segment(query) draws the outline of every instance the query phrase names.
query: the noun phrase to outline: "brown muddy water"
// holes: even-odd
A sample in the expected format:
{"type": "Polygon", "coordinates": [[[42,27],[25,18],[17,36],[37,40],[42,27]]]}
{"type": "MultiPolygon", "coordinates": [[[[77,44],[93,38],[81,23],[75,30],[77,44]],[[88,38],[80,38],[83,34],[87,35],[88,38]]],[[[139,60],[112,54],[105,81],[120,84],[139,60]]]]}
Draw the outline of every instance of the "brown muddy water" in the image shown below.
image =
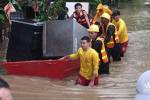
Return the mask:
{"type": "Polygon", "coordinates": [[[3,76],[2,77],[8,81],[12,89],[13,97],[14,95],[14,100],[133,100],[134,97],[136,93],[136,81],[140,74],[141,74],[145,71],[150,69],[150,35],[150,4],[148,4],[149,0],[129,0],[129,2],[125,3],[120,3],[120,8],[123,19],[126,21],[128,27],[129,37],[129,45],[128,50],[121,62],[117,62],[111,63],[110,71],[110,75],[105,75],[101,76],[99,86],[91,88],[92,87],[88,87],[78,86],[74,85],[74,81],[76,77],[76,74],[73,75],[64,79],[65,80],[54,80],[45,78],[33,77],[23,76],[25,77],[7,75],[3,76]]]}

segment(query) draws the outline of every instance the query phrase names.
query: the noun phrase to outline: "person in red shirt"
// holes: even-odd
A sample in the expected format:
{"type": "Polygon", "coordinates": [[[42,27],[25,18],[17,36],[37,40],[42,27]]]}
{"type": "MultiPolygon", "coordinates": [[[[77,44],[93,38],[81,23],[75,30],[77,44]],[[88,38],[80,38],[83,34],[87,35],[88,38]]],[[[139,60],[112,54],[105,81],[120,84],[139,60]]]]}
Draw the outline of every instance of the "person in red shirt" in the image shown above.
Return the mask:
{"type": "Polygon", "coordinates": [[[75,18],[78,23],[87,28],[89,28],[90,24],[90,19],[89,21],[88,15],[86,11],[82,9],[82,4],[78,3],[76,3],[75,6],[75,10],[71,16],[70,18],[72,19],[75,18]]]}

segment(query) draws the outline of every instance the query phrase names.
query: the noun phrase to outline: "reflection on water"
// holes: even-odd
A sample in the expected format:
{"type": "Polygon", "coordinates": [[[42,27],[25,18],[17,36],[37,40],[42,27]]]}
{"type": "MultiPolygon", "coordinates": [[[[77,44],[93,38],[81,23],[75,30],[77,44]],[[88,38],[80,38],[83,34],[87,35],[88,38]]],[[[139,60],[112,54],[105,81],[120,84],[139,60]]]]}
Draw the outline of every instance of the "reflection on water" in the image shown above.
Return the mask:
{"type": "Polygon", "coordinates": [[[121,3],[120,4],[120,8],[122,16],[126,22],[128,27],[129,32],[130,31],[145,30],[149,30],[150,28],[150,4],[145,4],[147,5],[143,4],[146,2],[150,2],[147,0],[131,0],[126,3],[125,2],[121,3]]]}
{"type": "MultiPolygon", "coordinates": [[[[127,2],[120,3],[120,7],[119,8],[121,11],[121,15],[125,21],[128,27],[129,35],[129,48],[127,53],[123,60],[120,62],[114,63],[110,65],[112,67],[110,68],[111,74],[109,75],[104,75],[100,77],[100,85],[93,90],[89,90],[93,93],[96,91],[104,90],[104,94],[100,92],[99,95],[102,95],[98,97],[105,97],[106,100],[108,99],[115,98],[109,91],[113,90],[113,92],[115,95],[119,92],[120,92],[116,98],[122,98],[119,100],[123,100],[123,98],[126,100],[125,98],[130,98],[130,100],[132,100],[136,92],[135,91],[135,86],[136,80],[140,74],[146,70],[148,70],[150,65],[149,63],[150,55],[149,50],[150,52],[150,34],[149,36],[150,30],[150,7],[149,5],[145,5],[143,4],[147,1],[145,0],[130,0],[127,2]],[[104,89],[108,89],[108,91],[106,90],[104,89]]],[[[70,89],[78,91],[84,91],[85,87],[83,87],[74,86],[74,82],[75,76],[72,76],[62,81],[53,81],[54,86],[62,86],[65,88],[69,87],[70,89]]],[[[91,89],[88,87],[86,87],[87,89],[91,89]]],[[[92,95],[88,95],[89,98],[92,95]]]]}
{"type": "MultiPolygon", "coordinates": [[[[115,88],[115,86],[116,86],[114,82],[111,82],[114,80],[111,80],[112,76],[119,79],[123,77],[122,76],[126,77],[127,79],[131,77],[131,79],[136,77],[136,75],[138,72],[138,70],[136,74],[136,70],[138,69],[134,69],[135,66],[140,67],[140,66],[144,66],[147,67],[149,61],[147,60],[150,59],[150,52],[149,54],[150,48],[150,34],[149,36],[150,30],[150,4],[148,5],[147,3],[145,6],[145,2],[149,2],[149,0],[128,0],[128,2],[123,2],[119,3],[119,8],[121,12],[121,15],[125,21],[128,27],[129,35],[129,48],[127,53],[123,60],[120,62],[111,64],[111,72],[113,72],[109,75],[107,75],[101,76],[103,81],[101,81],[101,84],[104,84],[97,87],[100,88],[107,87],[115,88]],[[124,74],[127,74],[128,72],[128,75],[124,76],[124,74]],[[115,75],[117,72],[118,74],[119,75],[115,75]],[[133,76],[133,71],[135,72],[133,76]],[[119,66],[124,66],[124,68],[122,67],[119,66]],[[143,50],[146,52],[142,52],[143,50]],[[142,56],[141,51],[143,54],[142,56]],[[131,68],[129,67],[130,65],[131,67],[131,68]],[[121,73],[118,73],[119,71],[121,73]]],[[[70,77],[65,80],[67,81],[60,82],[62,83],[56,81],[56,84],[64,84],[73,86],[74,84],[75,75],[70,77]]],[[[136,86],[132,84],[131,86],[136,86]]],[[[123,79],[120,81],[124,81],[123,79]]],[[[145,71],[147,69],[146,67],[145,71]]],[[[140,68],[139,70],[141,70],[140,68]]],[[[142,70],[144,70],[143,68],[142,70]]],[[[127,81],[126,79],[125,81],[127,81]]],[[[116,84],[118,84],[117,82],[116,84]]],[[[118,81],[119,83],[119,80],[118,81]]]]}
{"type": "Polygon", "coordinates": [[[91,100],[90,97],[94,97],[91,99],[97,100],[98,98],[102,100],[133,100],[134,95],[136,94],[136,90],[135,87],[136,81],[140,74],[149,69],[150,69],[150,62],[149,64],[150,55],[149,50],[150,52],[150,34],[149,36],[150,30],[150,7],[149,5],[145,5],[143,4],[147,1],[145,0],[130,0],[126,3],[127,2],[120,3],[121,16],[122,16],[126,23],[128,27],[129,35],[129,47],[127,53],[124,58],[121,62],[113,63],[109,66],[111,66],[110,69],[111,74],[109,75],[102,75],[100,78],[100,85],[91,89],[90,87],[74,86],[76,75],[67,78],[67,79],[60,81],[53,81],[52,83],[55,88],[60,88],[60,87],[71,90],[70,91],[70,95],[75,96],[73,95],[81,94],[80,97],[81,98],[87,97],[86,100],[91,100]],[[81,95],[85,93],[89,94],[88,95],[81,95]],[[88,92],[91,94],[86,93],[88,92]]]}

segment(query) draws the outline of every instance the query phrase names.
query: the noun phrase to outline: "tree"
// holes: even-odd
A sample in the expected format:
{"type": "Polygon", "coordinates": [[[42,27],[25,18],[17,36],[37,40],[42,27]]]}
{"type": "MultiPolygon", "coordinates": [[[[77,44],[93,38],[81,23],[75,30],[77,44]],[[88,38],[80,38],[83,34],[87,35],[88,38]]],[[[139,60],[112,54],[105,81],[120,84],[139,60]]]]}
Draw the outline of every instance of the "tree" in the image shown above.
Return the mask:
{"type": "Polygon", "coordinates": [[[90,6],[90,9],[89,10],[91,14],[94,13],[93,10],[94,12],[97,6],[101,1],[102,0],[53,0],[53,4],[49,5],[51,1],[52,0],[1,0],[0,3],[1,4],[3,4],[3,8],[5,4],[6,5],[9,1],[14,2],[18,1],[21,6],[24,6],[31,5],[33,1],[39,2],[40,9],[39,14],[39,16],[35,17],[41,21],[46,20],[52,20],[57,19],[58,16],[60,12],[67,13],[67,8],[66,10],[65,3],[68,2],[89,2],[90,6]]]}
{"type": "Polygon", "coordinates": [[[67,8],[66,10],[65,3],[67,1],[63,0],[54,0],[53,4],[50,5],[48,11],[48,18],[49,20],[56,19],[57,19],[58,16],[60,12],[67,13],[67,8]]]}
{"type": "Polygon", "coordinates": [[[3,8],[8,2],[8,0],[0,0],[0,3],[3,8]]]}

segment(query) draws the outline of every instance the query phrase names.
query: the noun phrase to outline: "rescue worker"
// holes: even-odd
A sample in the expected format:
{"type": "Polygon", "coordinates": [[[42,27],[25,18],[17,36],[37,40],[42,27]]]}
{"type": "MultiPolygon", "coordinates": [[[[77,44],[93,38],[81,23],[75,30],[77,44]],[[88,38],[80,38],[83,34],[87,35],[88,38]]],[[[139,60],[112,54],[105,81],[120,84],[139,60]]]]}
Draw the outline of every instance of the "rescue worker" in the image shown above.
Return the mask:
{"type": "Polygon", "coordinates": [[[109,10],[109,7],[100,3],[97,7],[96,10],[96,14],[94,18],[92,23],[95,24],[96,23],[98,18],[104,13],[109,13],[107,14],[112,15],[112,12],[110,8],[109,10]]]}
{"type": "Polygon", "coordinates": [[[69,19],[69,15],[67,14],[68,12],[68,8],[66,7],[64,7],[65,10],[60,12],[58,15],[58,20],[62,20],[69,19]]]}
{"type": "Polygon", "coordinates": [[[91,43],[90,38],[87,36],[85,36],[81,38],[81,48],[79,48],[77,52],[73,54],[66,56],[62,58],[61,57],[61,61],[63,59],[80,59],[80,68],[79,75],[76,81],[76,85],[77,84],[85,86],[91,86],[98,85],[98,76],[99,62],[99,58],[98,54],[95,50],[90,47],[91,43]]]}
{"type": "Polygon", "coordinates": [[[116,28],[114,24],[110,22],[111,18],[109,14],[105,13],[104,12],[101,16],[102,28],[102,35],[100,36],[104,37],[104,43],[106,47],[107,51],[109,55],[109,60],[111,55],[112,57],[114,62],[115,61],[120,61],[121,59],[120,54],[119,39],[118,37],[116,28]]]}
{"type": "Polygon", "coordinates": [[[121,51],[119,52],[121,52],[121,56],[123,57],[125,52],[126,52],[128,45],[128,36],[127,29],[126,25],[124,21],[120,16],[120,11],[118,10],[114,10],[112,15],[113,21],[113,22],[115,25],[117,29],[117,31],[119,38],[120,47],[121,51]]]}
{"type": "Polygon", "coordinates": [[[99,67],[99,72],[98,70],[99,74],[109,74],[109,62],[106,50],[105,51],[104,38],[100,38],[99,33],[99,29],[98,25],[93,24],[93,26],[92,24],[88,30],[91,40],[92,40],[91,43],[92,46],[91,47],[97,51],[99,55],[100,61],[101,61],[99,67]]]}
{"type": "Polygon", "coordinates": [[[75,18],[78,23],[87,28],[89,28],[90,24],[90,19],[89,21],[88,15],[86,11],[82,9],[82,4],[78,3],[76,3],[75,6],[75,13],[74,11],[70,18],[72,19],[75,18]]]}

